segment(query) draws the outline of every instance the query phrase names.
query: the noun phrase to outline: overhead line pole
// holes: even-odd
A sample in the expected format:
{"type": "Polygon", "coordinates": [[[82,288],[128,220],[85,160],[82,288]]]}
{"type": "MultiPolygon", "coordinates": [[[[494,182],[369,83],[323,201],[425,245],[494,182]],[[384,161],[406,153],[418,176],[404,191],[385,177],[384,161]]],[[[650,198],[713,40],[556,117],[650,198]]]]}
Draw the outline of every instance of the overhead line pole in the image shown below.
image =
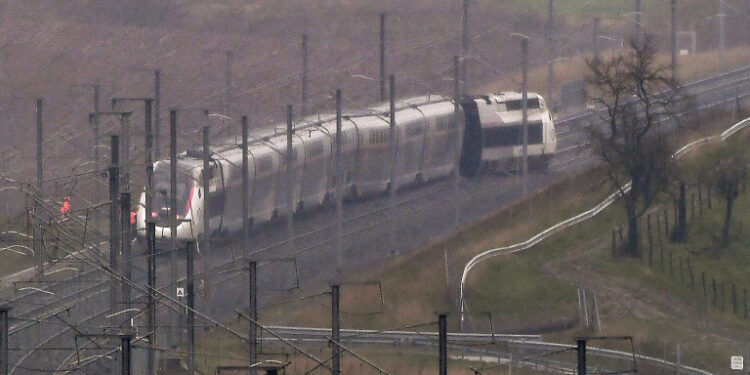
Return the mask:
{"type": "MultiPolygon", "coordinates": [[[[213,312],[213,305],[210,301],[211,294],[209,278],[209,273],[208,257],[212,255],[210,242],[211,232],[210,220],[212,215],[212,209],[210,199],[210,184],[213,172],[210,165],[209,126],[204,126],[202,130],[203,167],[202,176],[202,182],[204,191],[203,208],[204,215],[203,226],[203,233],[201,247],[204,274],[203,276],[205,284],[204,288],[208,311],[213,312]]],[[[208,111],[205,111],[207,120],[208,111]]]]}
{"type": "MultiPolygon", "coordinates": [[[[100,85],[94,84],[93,88],[94,90],[94,114],[89,116],[94,137],[94,159],[97,170],[101,169],[99,153],[100,136],[99,129],[99,117],[98,113],[100,109],[99,107],[100,101],[100,85]]],[[[97,183],[95,186],[95,200],[98,204],[101,200],[101,185],[97,183]]],[[[101,230],[101,215],[95,213],[94,218],[97,229],[101,230]]]]}
{"type": "MultiPolygon", "coordinates": [[[[34,207],[35,211],[39,209],[40,203],[43,198],[43,98],[36,99],[36,131],[37,135],[36,156],[36,185],[39,196],[37,199],[34,199],[34,207]]],[[[34,250],[39,258],[39,271],[41,275],[44,270],[44,256],[42,235],[43,229],[43,221],[39,213],[35,212],[36,220],[34,235],[34,250]]]]}
{"type": "MultiPolygon", "coordinates": [[[[149,349],[147,355],[147,375],[156,375],[155,368],[156,340],[158,336],[156,333],[156,313],[154,289],[156,285],[155,274],[156,276],[155,257],[155,223],[149,218],[147,222],[147,283],[148,289],[147,314],[147,323],[149,331],[148,340],[149,338],[149,349]]],[[[153,172],[151,165],[146,168],[151,168],[151,172],[153,172]]]]}
{"type": "Polygon", "coordinates": [[[109,299],[109,311],[111,315],[117,312],[117,285],[118,281],[115,275],[118,271],[118,261],[117,257],[120,247],[120,242],[118,206],[117,202],[119,195],[119,145],[120,143],[118,135],[112,135],[110,144],[111,150],[111,163],[109,169],[109,267],[113,273],[110,276],[109,299]]]}
{"type": "Polygon", "coordinates": [[[160,160],[160,128],[161,124],[160,107],[160,70],[158,69],[154,71],[154,160],[160,160]]]}
{"type": "Polygon", "coordinates": [[[469,4],[470,0],[463,0],[462,30],[462,48],[463,70],[462,74],[463,78],[463,93],[468,95],[469,83],[468,75],[469,73],[468,65],[469,47],[469,19],[468,14],[469,4]]]}
{"type": "MultiPolygon", "coordinates": [[[[248,339],[250,347],[250,359],[251,365],[258,362],[258,335],[256,322],[258,321],[257,300],[257,266],[255,261],[248,261],[249,285],[249,310],[251,317],[248,335],[248,339]]],[[[255,375],[256,372],[254,366],[250,371],[250,375],[255,375]]]]}
{"type": "Polygon", "coordinates": [[[555,80],[554,75],[554,55],[552,46],[553,44],[553,37],[552,39],[554,23],[554,0],[548,0],[548,16],[545,31],[545,39],[547,55],[547,97],[547,102],[552,104],[555,80]]]}
{"type": "Polygon", "coordinates": [[[295,209],[293,200],[294,184],[294,164],[296,160],[294,153],[293,144],[294,127],[293,122],[294,117],[292,105],[288,105],[287,110],[286,148],[286,179],[287,185],[286,194],[288,209],[287,218],[287,233],[289,249],[294,253],[295,247],[295,238],[293,217],[295,209]]]}
{"type": "MultiPolygon", "coordinates": [[[[177,229],[176,212],[176,191],[177,169],[177,150],[176,152],[177,143],[176,138],[177,134],[177,113],[174,109],[170,111],[170,182],[169,205],[170,243],[170,284],[172,287],[171,296],[176,299],[177,273],[177,246],[176,233],[177,229]]],[[[170,332],[168,339],[172,348],[176,348],[178,342],[177,337],[179,333],[178,326],[178,317],[175,311],[171,309],[169,311],[169,322],[170,332]]]]}
{"type": "Polygon", "coordinates": [[[396,237],[395,233],[396,229],[396,200],[397,178],[397,129],[395,103],[396,90],[395,85],[395,74],[389,75],[390,85],[389,110],[389,116],[390,122],[389,126],[390,144],[390,173],[389,196],[390,200],[389,205],[389,212],[391,224],[390,233],[390,248],[392,256],[396,254],[396,237]]]}
{"type": "Polygon", "coordinates": [[[331,345],[332,355],[332,375],[340,375],[341,371],[341,360],[340,345],[340,314],[339,285],[331,285],[332,305],[332,341],[331,345]]]}
{"type": "Polygon", "coordinates": [[[677,36],[676,13],[676,0],[671,0],[670,3],[671,32],[671,77],[673,81],[676,81],[678,77],[677,74],[677,36]]]}
{"type": "Polygon", "coordinates": [[[385,39],[386,15],[385,13],[380,13],[380,44],[379,42],[380,52],[379,56],[380,58],[380,101],[383,102],[386,100],[386,68],[385,66],[386,62],[385,49],[386,43],[385,39]]]}
{"type": "Polygon", "coordinates": [[[125,112],[120,115],[120,125],[121,147],[121,184],[123,191],[130,191],[130,176],[129,169],[130,160],[129,156],[130,142],[130,112],[125,112]]]}
{"type": "Polygon", "coordinates": [[[593,38],[594,60],[595,62],[599,62],[601,57],[600,44],[599,38],[600,36],[600,17],[595,17],[593,25],[593,38]]]}
{"type": "Polygon", "coordinates": [[[232,51],[226,51],[226,100],[225,115],[229,116],[231,107],[232,93],[232,76],[231,71],[232,67],[233,53],[232,51]]]}
{"type": "Polygon", "coordinates": [[[640,41],[641,37],[642,29],[641,17],[642,13],[642,1],[640,0],[636,0],[636,8],[635,13],[636,21],[635,19],[636,29],[636,40],[640,41]]]}
{"type": "MultiPolygon", "coordinates": [[[[131,227],[129,215],[130,211],[131,197],[130,192],[126,191],[120,194],[121,231],[122,259],[121,264],[123,277],[127,280],[132,280],[131,243],[130,237],[131,233],[131,227]]],[[[122,282],[121,286],[122,302],[121,309],[128,310],[132,307],[131,290],[131,286],[129,282],[122,282]]],[[[129,321],[130,312],[125,314],[125,322],[129,321]]]]}
{"type": "Polygon", "coordinates": [[[524,196],[528,191],[528,95],[527,91],[528,81],[528,39],[523,37],[521,41],[522,45],[522,65],[523,69],[522,90],[522,139],[523,143],[522,152],[522,164],[523,186],[523,190],[524,196]]]}
{"type": "Polygon", "coordinates": [[[453,76],[454,85],[453,89],[454,93],[454,123],[455,131],[454,135],[455,139],[455,153],[454,160],[455,164],[454,173],[454,224],[457,228],[460,224],[461,213],[460,198],[460,164],[461,142],[461,122],[460,101],[459,70],[459,56],[454,56],[453,61],[453,76]]]}
{"type": "Polygon", "coordinates": [[[303,67],[302,71],[301,100],[301,108],[300,115],[303,116],[307,115],[308,91],[308,35],[303,33],[302,38],[302,63],[303,67]]]}
{"type": "Polygon", "coordinates": [[[447,318],[445,314],[440,314],[438,324],[439,322],[439,375],[447,375],[447,318]]]}
{"type": "Polygon", "coordinates": [[[242,232],[243,236],[243,242],[244,256],[246,260],[250,258],[248,242],[249,242],[249,231],[250,227],[249,212],[249,170],[248,147],[248,134],[249,132],[248,117],[243,115],[241,121],[242,131],[242,141],[241,145],[242,153],[242,206],[243,218],[242,222],[243,228],[242,232]]]}
{"type": "Polygon", "coordinates": [[[343,182],[341,159],[342,125],[342,91],[339,89],[336,90],[336,129],[335,142],[336,146],[335,157],[335,175],[336,179],[335,183],[336,195],[336,247],[336,268],[337,272],[341,272],[343,265],[343,182]]]}
{"type": "Polygon", "coordinates": [[[718,24],[719,30],[718,29],[719,35],[719,56],[720,66],[723,72],[724,63],[725,41],[725,7],[724,0],[719,0],[719,15],[718,13],[719,20],[718,24]]]}
{"type": "Polygon", "coordinates": [[[8,333],[9,328],[8,321],[8,317],[10,308],[6,306],[0,306],[0,375],[7,375],[9,366],[8,359],[9,340],[8,333]]]}
{"type": "Polygon", "coordinates": [[[194,244],[192,241],[186,243],[185,249],[186,255],[186,268],[187,266],[186,276],[187,286],[186,284],[187,304],[187,315],[186,324],[188,332],[188,374],[192,375],[195,374],[195,313],[194,309],[195,305],[194,300],[194,244]]]}

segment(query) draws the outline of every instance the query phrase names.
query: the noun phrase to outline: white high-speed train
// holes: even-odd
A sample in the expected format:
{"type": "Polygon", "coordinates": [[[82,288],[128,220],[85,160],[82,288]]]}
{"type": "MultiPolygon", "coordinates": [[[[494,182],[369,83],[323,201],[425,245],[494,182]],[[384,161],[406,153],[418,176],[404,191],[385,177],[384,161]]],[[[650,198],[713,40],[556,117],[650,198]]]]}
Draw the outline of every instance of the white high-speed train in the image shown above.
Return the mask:
{"type": "MultiPolygon", "coordinates": [[[[395,187],[399,188],[448,176],[458,170],[464,177],[474,177],[483,165],[513,167],[521,156],[520,93],[499,93],[463,99],[457,122],[452,99],[440,96],[416,97],[397,102],[395,115],[397,152],[395,187]],[[457,150],[456,136],[461,137],[461,150],[457,150]],[[460,152],[460,165],[456,165],[456,152],[460,152]]],[[[249,220],[255,225],[271,221],[278,216],[302,209],[314,209],[335,196],[335,116],[328,115],[300,120],[294,124],[292,167],[292,207],[287,203],[286,134],[284,125],[253,134],[248,147],[249,201],[249,220]]],[[[242,156],[240,139],[233,137],[211,147],[211,176],[207,194],[201,178],[203,165],[202,150],[182,152],[177,158],[177,240],[193,240],[203,236],[203,219],[209,218],[211,235],[222,235],[242,229],[242,156]],[[203,199],[209,199],[209,213],[203,213],[203,199]]],[[[381,105],[367,112],[345,114],[342,121],[341,165],[343,176],[343,191],[348,199],[387,192],[390,182],[390,142],[388,105],[381,105]]],[[[541,96],[530,93],[528,102],[528,156],[544,166],[556,150],[554,123],[541,96]]],[[[154,165],[154,192],[150,217],[156,224],[157,241],[171,238],[169,222],[169,160],[159,160],[154,165]]],[[[137,209],[137,231],[140,238],[145,236],[146,217],[144,192],[137,209]]]]}

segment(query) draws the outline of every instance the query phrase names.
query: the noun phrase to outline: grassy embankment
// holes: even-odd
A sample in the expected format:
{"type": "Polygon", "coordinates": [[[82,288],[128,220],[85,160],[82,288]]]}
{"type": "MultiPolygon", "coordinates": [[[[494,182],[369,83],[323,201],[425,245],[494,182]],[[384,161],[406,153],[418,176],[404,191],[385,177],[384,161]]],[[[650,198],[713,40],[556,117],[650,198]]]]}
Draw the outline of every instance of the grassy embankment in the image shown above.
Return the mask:
{"type": "MultiPolygon", "coordinates": [[[[495,258],[477,267],[468,279],[467,300],[470,311],[470,328],[487,331],[487,313],[492,314],[495,330],[507,332],[529,331],[548,332],[547,339],[569,343],[574,335],[591,332],[579,327],[564,329],[565,324],[577,318],[577,286],[598,297],[602,334],[626,334],[635,336],[638,351],[663,357],[665,345],[672,351],[676,342],[691,342],[683,345],[683,353],[690,353],[689,363],[710,369],[724,362],[723,350],[736,349],[739,328],[748,327],[746,322],[726,311],[711,310],[709,316],[701,307],[696,293],[687,282],[680,283],[677,271],[661,273],[657,267],[649,268],[646,258],[639,260],[611,258],[610,229],[622,223],[621,206],[615,205],[594,219],[548,239],[537,246],[520,254],[495,258]]],[[[456,282],[465,263],[475,254],[486,249],[518,242],[548,226],[592,206],[610,192],[599,172],[591,169],[536,193],[530,198],[500,212],[448,239],[428,246],[412,254],[397,258],[395,262],[352,272],[355,276],[342,281],[342,323],[344,327],[384,329],[434,321],[436,312],[449,312],[451,330],[457,330],[456,282]],[[446,288],[443,253],[448,250],[452,288],[446,288]],[[377,288],[355,282],[378,280],[382,287],[384,303],[381,307],[377,288]]],[[[328,327],[330,316],[327,297],[321,296],[268,308],[261,311],[262,323],[328,327]]],[[[721,258],[706,252],[690,256],[695,274],[704,271],[722,281],[731,279],[737,285],[750,285],[741,274],[747,261],[739,250],[748,240],[747,236],[736,239],[721,258]]],[[[691,220],[691,235],[697,240],[703,233],[716,233],[721,215],[721,205],[714,196],[714,210],[705,209],[702,217],[691,220]]],[[[234,353],[241,359],[247,349],[229,336],[219,334],[203,338],[200,347],[209,352],[234,353]]],[[[680,143],[717,132],[731,122],[726,116],[718,116],[709,126],[682,132],[680,143]]],[[[680,257],[711,242],[705,234],[700,241],[691,241],[689,246],[665,244],[664,254],[672,252],[675,265],[680,257]]],[[[736,221],[747,221],[746,214],[750,199],[743,195],[738,201],[736,221]]],[[[320,286],[285,295],[287,301],[324,291],[326,287],[320,286]]],[[[688,164],[709,163],[704,156],[692,156],[688,164]]],[[[710,150],[721,145],[704,148],[694,155],[711,155],[710,150]]],[[[745,136],[741,135],[731,141],[742,145],[745,136]]]]}

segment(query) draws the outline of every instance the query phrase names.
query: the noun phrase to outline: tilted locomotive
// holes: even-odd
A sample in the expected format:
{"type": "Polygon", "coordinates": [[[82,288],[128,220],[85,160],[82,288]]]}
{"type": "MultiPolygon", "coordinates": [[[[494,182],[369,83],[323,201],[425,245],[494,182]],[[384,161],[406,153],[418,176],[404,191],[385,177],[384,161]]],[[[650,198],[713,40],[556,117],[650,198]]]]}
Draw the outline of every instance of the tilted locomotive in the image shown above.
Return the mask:
{"type": "MultiPolygon", "coordinates": [[[[468,178],[474,177],[483,167],[517,169],[522,152],[521,94],[515,91],[461,99],[458,115],[450,98],[432,95],[397,101],[395,110],[396,142],[395,189],[445,177],[457,172],[468,178]]],[[[291,164],[292,172],[292,203],[290,207],[287,197],[286,131],[280,127],[267,128],[253,134],[248,146],[248,184],[249,220],[254,225],[269,222],[278,216],[322,206],[334,196],[336,191],[334,169],[336,120],[334,115],[302,119],[294,124],[291,164]]],[[[242,230],[242,155],[240,139],[235,137],[212,145],[208,188],[203,186],[201,177],[203,166],[202,151],[190,150],[177,155],[176,211],[178,240],[193,240],[203,236],[203,220],[209,219],[211,235],[220,235],[242,230]],[[203,199],[209,199],[209,212],[203,212],[203,199]]],[[[381,193],[389,190],[391,157],[389,105],[381,105],[369,111],[345,114],[342,119],[341,150],[341,169],[345,198],[356,198],[381,193]]],[[[528,152],[530,165],[546,167],[557,146],[553,120],[542,97],[530,92],[527,99],[528,152]]],[[[169,222],[170,160],[159,160],[154,165],[152,211],[148,216],[155,222],[157,240],[171,238],[169,222]]],[[[137,209],[137,232],[140,237],[145,236],[146,215],[144,192],[137,209]]]]}

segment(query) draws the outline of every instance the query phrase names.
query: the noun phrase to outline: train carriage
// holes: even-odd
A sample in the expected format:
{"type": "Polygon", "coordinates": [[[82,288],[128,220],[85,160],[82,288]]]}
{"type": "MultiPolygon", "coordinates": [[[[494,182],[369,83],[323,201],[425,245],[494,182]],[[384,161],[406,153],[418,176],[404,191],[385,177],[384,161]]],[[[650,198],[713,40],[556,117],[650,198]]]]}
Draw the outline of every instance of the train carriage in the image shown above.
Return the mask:
{"type": "MultiPolygon", "coordinates": [[[[253,135],[248,150],[248,216],[253,225],[270,221],[276,216],[291,214],[301,208],[312,209],[325,203],[326,198],[336,197],[335,147],[341,147],[342,191],[348,198],[386,193],[391,182],[391,138],[388,106],[382,105],[364,113],[342,116],[341,145],[335,144],[336,120],[332,115],[298,121],[292,139],[292,206],[288,204],[287,190],[286,137],[282,126],[262,130],[253,135]]],[[[438,179],[459,171],[463,176],[471,177],[483,166],[517,169],[521,148],[520,93],[499,93],[464,99],[457,114],[452,100],[438,96],[425,96],[399,101],[396,107],[396,165],[394,187],[398,189],[424,181],[438,179]],[[457,150],[461,158],[456,166],[457,150]]],[[[210,236],[242,230],[242,153],[236,138],[211,149],[210,183],[206,193],[202,184],[202,151],[193,150],[178,155],[177,204],[177,238],[182,241],[202,237],[204,217],[210,220],[210,236]],[[203,213],[203,199],[208,199],[210,212],[203,213]]],[[[541,96],[530,92],[528,104],[528,153],[530,161],[545,165],[556,150],[556,138],[552,119],[541,96]]],[[[169,239],[169,161],[159,161],[155,163],[153,210],[148,216],[157,223],[157,239],[169,239]]],[[[138,236],[145,237],[145,195],[142,195],[137,217],[138,236]]]]}

